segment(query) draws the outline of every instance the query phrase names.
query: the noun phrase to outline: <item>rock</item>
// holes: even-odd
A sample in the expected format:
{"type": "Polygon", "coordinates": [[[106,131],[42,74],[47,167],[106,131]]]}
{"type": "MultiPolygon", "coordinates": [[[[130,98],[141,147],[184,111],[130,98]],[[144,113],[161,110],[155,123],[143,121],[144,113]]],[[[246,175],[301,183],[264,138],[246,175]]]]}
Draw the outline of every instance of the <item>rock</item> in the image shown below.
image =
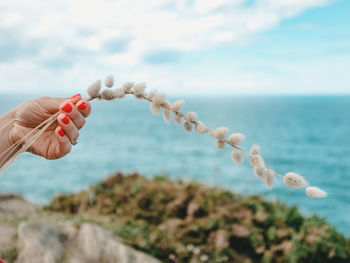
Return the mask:
{"type": "Polygon", "coordinates": [[[84,223],[81,227],[77,239],[79,249],[80,248],[81,252],[87,259],[87,261],[103,263],[161,263],[158,260],[142,252],[137,251],[130,247],[123,244],[108,232],[102,228],[96,225],[88,223],[84,223]]]}
{"type": "Polygon", "coordinates": [[[18,257],[18,263],[35,263],[39,262],[46,263],[55,263],[61,262],[63,255],[64,249],[62,243],[62,235],[61,230],[58,226],[50,224],[40,221],[28,221],[20,223],[18,230],[18,234],[20,250],[18,257]]]}
{"type": "Polygon", "coordinates": [[[35,212],[38,208],[38,207],[25,200],[24,198],[19,195],[10,193],[0,193],[0,216],[3,217],[21,217],[26,216],[35,212]]]}
{"type": "Polygon", "coordinates": [[[14,247],[16,241],[15,238],[17,231],[16,227],[7,223],[1,223],[0,226],[0,258],[5,251],[14,247]]]}

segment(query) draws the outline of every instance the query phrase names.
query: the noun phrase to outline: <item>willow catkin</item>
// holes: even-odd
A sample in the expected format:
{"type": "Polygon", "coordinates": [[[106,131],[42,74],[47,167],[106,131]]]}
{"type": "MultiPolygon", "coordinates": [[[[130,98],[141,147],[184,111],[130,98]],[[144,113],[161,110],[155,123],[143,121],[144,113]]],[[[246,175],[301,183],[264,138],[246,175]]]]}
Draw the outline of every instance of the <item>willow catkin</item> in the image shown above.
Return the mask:
{"type": "Polygon", "coordinates": [[[192,128],[192,126],[190,122],[186,121],[185,121],[183,125],[184,130],[187,132],[191,132],[192,128]]]}
{"type": "Polygon", "coordinates": [[[194,121],[197,117],[197,114],[194,112],[188,112],[187,115],[184,116],[184,118],[185,120],[190,122],[194,121]]]}
{"type": "Polygon", "coordinates": [[[125,92],[129,92],[133,89],[134,85],[134,82],[127,82],[122,86],[122,90],[125,92]]]}
{"type": "Polygon", "coordinates": [[[149,94],[149,98],[151,98],[151,99],[155,97],[157,94],[157,90],[153,90],[155,89],[151,90],[149,94]]]}
{"type": "Polygon", "coordinates": [[[263,167],[254,167],[253,171],[256,176],[260,179],[263,179],[264,177],[265,168],[263,167]]]}
{"type": "Polygon", "coordinates": [[[250,153],[253,155],[259,155],[260,151],[260,146],[258,145],[253,145],[250,150],[250,153]]]}
{"type": "Polygon", "coordinates": [[[174,114],[174,118],[173,116],[174,121],[176,124],[181,125],[182,123],[182,117],[178,115],[175,113],[174,114]]]}
{"type": "Polygon", "coordinates": [[[225,143],[224,142],[220,140],[216,140],[216,147],[221,150],[223,150],[225,147],[225,143]]]}
{"type": "Polygon", "coordinates": [[[184,104],[184,100],[178,100],[174,102],[171,107],[172,110],[177,112],[180,111],[184,104]]]}
{"type": "Polygon", "coordinates": [[[105,80],[105,85],[108,89],[109,88],[113,87],[114,83],[114,79],[112,75],[108,75],[105,80]]]}
{"type": "Polygon", "coordinates": [[[166,102],[166,98],[167,98],[165,94],[159,93],[157,93],[152,99],[153,103],[158,104],[158,105],[162,104],[166,102]]]}
{"type": "Polygon", "coordinates": [[[171,111],[169,109],[165,108],[163,108],[163,113],[162,111],[164,121],[168,124],[171,122],[171,111]]]}
{"type": "Polygon", "coordinates": [[[126,94],[125,93],[123,89],[116,89],[114,93],[115,97],[116,98],[120,99],[124,98],[126,94]]]}
{"type": "Polygon", "coordinates": [[[150,104],[150,106],[151,112],[156,115],[159,115],[160,113],[161,107],[160,105],[153,102],[150,104]]]}
{"type": "Polygon", "coordinates": [[[101,88],[101,81],[99,80],[97,80],[88,87],[87,92],[90,97],[93,98],[99,97],[101,88]]]}
{"type": "Polygon", "coordinates": [[[200,121],[198,121],[195,125],[195,129],[197,132],[202,134],[203,133],[207,132],[208,130],[208,128],[200,121]]]}
{"type": "Polygon", "coordinates": [[[241,152],[236,149],[232,151],[231,156],[232,161],[236,163],[237,165],[241,165],[243,161],[243,156],[241,152]]]}
{"type": "Polygon", "coordinates": [[[230,135],[228,139],[228,140],[231,144],[236,145],[240,144],[244,139],[244,135],[241,133],[234,133],[230,135]]]}
{"type": "Polygon", "coordinates": [[[135,95],[135,97],[140,99],[144,97],[145,95],[145,91],[146,87],[144,83],[139,83],[137,84],[133,87],[134,97],[135,95]]]}
{"type": "Polygon", "coordinates": [[[267,188],[271,189],[273,185],[274,179],[274,175],[275,175],[274,171],[270,169],[266,169],[263,174],[263,178],[264,184],[265,184],[267,188]]]}
{"type": "Polygon", "coordinates": [[[322,198],[327,196],[327,192],[326,192],[323,190],[317,187],[313,186],[310,186],[306,188],[306,192],[307,196],[308,196],[312,198],[322,198]]]}
{"type": "Polygon", "coordinates": [[[259,155],[252,155],[250,161],[251,165],[254,167],[263,167],[265,164],[263,158],[259,155]]]}
{"type": "Polygon", "coordinates": [[[106,89],[102,91],[101,95],[101,99],[106,100],[112,100],[116,98],[115,93],[114,91],[109,89],[106,89]]]}
{"type": "Polygon", "coordinates": [[[289,172],[283,177],[283,181],[285,185],[291,188],[304,188],[306,185],[307,187],[307,182],[304,177],[303,177],[296,173],[292,172],[289,172]]]}
{"type": "Polygon", "coordinates": [[[221,127],[217,127],[214,131],[214,137],[219,140],[219,139],[224,140],[228,133],[228,128],[223,126],[221,127]]]}

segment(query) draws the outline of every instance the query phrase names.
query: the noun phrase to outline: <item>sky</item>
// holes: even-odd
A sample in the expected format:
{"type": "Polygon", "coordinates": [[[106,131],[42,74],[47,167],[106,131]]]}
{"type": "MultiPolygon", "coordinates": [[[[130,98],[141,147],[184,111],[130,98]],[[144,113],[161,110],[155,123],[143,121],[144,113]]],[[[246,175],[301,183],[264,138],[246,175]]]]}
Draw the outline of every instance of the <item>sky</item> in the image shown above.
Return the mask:
{"type": "Polygon", "coordinates": [[[221,95],[322,94],[350,94],[350,0],[139,0],[101,0],[97,1],[67,0],[56,1],[50,0],[0,0],[0,93],[19,93],[63,96],[85,91],[87,86],[97,79],[102,79],[109,74],[114,74],[118,86],[127,81],[145,82],[150,89],[156,89],[168,94],[203,95],[221,95]]]}

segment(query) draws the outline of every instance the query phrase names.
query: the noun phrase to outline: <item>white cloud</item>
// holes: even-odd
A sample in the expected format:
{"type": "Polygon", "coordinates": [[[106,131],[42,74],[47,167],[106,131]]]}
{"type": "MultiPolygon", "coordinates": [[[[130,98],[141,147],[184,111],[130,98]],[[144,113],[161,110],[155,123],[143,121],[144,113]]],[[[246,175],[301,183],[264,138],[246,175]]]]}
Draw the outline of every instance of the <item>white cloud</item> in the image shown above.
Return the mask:
{"type": "MultiPolygon", "coordinates": [[[[187,91],[190,84],[195,87],[193,93],[210,88],[217,83],[217,78],[222,78],[221,91],[232,91],[232,87],[242,87],[249,92],[265,86],[276,84],[276,79],[266,73],[234,69],[230,72],[222,68],[215,73],[218,75],[209,74],[210,68],[204,68],[200,73],[195,69],[200,65],[194,65],[187,70],[164,64],[147,64],[147,57],[153,54],[153,60],[157,58],[157,52],[164,56],[168,53],[174,61],[177,54],[203,51],[224,43],[240,44],[258,32],[270,29],[276,26],[283,20],[297,15],[309,8],[326,4],[328,0],[259,0],[248,3],[244,0],[152,0],[84,1],[64,0],[58,1],[20,0],[2,1],[0,3],[0,37],[2,32],[13,32],[12,43],[6,43],[7,39],[0,39],[0,79],[6,85],[1,85],[0,90],[19,89],[29,91],[41,91],[45,88],[69,90],[72,85],[85,85],[95,77],[115,72],[124,79],[145,80],[156,86],[165,86],[166,91],[187,91]],[[39,46],[37,50],[27,48],[27,52],[16,52],[5,60],[1,53],[10,52],[2,47],[25,48],[22,43],[39,46]]],[[[233,63],[233,68],[238,66],[233,63]]]]}

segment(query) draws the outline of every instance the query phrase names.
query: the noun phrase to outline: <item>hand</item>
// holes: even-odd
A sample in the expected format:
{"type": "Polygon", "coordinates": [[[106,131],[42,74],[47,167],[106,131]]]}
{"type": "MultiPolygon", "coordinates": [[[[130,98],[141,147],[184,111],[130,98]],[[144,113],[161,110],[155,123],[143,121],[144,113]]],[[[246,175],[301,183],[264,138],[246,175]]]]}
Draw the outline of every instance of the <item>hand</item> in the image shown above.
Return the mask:
{"type": "Polygon", "coordinates": [[[45,97],[34,99],[26,102],[18,106],[15,111],[12,128],[10,132],[10,140],[14,143],[21,139],[33,129],[52,115],[59,111],[62,113],[57,117],[57,122],[50,126],[31,146],[27,151],[48,159],[57,159],[63,157],[71,151],[72,143],[76,142],[79,136],[79,130],[84,126],[86,117],[88,117],[91,111],[91,106],[89,102],[82,100],[81,95],[79,94],[68,99],[45,97]]]}

